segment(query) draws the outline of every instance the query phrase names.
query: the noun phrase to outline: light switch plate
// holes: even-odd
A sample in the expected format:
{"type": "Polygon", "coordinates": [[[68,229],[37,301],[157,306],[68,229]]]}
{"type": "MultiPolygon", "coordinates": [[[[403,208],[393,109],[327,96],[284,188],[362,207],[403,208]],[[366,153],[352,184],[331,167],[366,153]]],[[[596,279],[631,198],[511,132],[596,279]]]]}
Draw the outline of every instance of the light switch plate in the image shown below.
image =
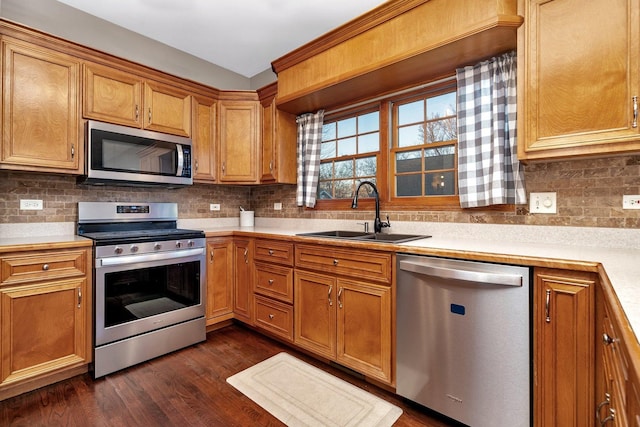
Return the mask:
{"type": "Polygon", "coordinates": [[[530,213],[534,213],[553,214],[557,213],[556,194],[555,192],[542,192],[538,193],[530,193],[530,207],[529,209],[530,213]]]}

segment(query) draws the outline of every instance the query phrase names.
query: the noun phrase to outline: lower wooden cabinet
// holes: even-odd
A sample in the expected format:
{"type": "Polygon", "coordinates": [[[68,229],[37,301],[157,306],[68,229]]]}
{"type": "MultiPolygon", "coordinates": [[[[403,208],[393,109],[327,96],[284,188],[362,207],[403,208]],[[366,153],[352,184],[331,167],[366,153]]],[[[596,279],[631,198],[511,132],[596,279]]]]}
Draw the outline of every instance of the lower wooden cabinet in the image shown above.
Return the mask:
{"type": "Polygon", "coordinates": [[[0,263],[3,274],[0,289],[0,400],[87,370],[87,366],[91,359],[91,249],[74,250],[33,251],[7,254],[0,254],[0,263]]]}
{"type": "Polygon", "coordinates": [[[591,273],[541,268],[535,268],[533,317],[534,325],[534,370],[533,374],[534,426],[592,426],[594,419],[594,343],[595,331],[594,308],[596,275],[591,273]]]}
{"type": "Polygon", "coordinates": [[[229,237],[207,238],[207,286],[206,309],[206,320],[207,326],[233,318],[233,281],[234,277],[233,246],[233,239],[229,237]]]}
{"type": "Polygon", "coordinates": [[[234,266],[235,273],[233,291],[233,308],[234,318],[250,325],[254,324],[253,282],[254,278],[253,251],[253,239],[234,238],[233,248],[234,266]]]}
{"type": "Polygon", "coordinates": [[[391,356],[391,290],[389,286],[373,284],[311,272],[296,270],[294,285],[294,343],[323,357],[334,360],[367,376],[388,384],[392,383],[391,356]]]}

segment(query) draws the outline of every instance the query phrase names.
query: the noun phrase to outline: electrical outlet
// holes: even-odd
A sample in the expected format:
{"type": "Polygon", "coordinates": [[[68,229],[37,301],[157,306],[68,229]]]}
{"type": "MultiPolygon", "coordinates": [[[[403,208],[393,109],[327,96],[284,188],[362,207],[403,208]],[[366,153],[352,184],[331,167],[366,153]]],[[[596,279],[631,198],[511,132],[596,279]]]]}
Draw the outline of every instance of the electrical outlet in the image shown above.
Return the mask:
{"type": "Polygon", "coordinates": [[[282,203],[278,202],[275,202],[274,205],[273,209],[276,210],[282,210],[282,203]]]}
{"type": "Polygon", "coordinates": [[[221,207],[220,204],[210,204],[210,211],[220,211],[221,207]]]}
{"type": "Polygon", "coordinates": [[[43,208],[43,202],[42,200],[30,199],[21,199],[20,202],[20,210],[42,210],[43,208]]]}
{"type": "Polygon", "coordinates": [[[536,213],[553,214],[557,213],[556,196],[556,192],[543,192],[539,193],[530,193],[530,213],[536,213]]]}
{"type": "Polygon", "coordinates": [[[622,205],[623,209],[640,209],[640,195],[623,195],[623,201],[622,205]]]}

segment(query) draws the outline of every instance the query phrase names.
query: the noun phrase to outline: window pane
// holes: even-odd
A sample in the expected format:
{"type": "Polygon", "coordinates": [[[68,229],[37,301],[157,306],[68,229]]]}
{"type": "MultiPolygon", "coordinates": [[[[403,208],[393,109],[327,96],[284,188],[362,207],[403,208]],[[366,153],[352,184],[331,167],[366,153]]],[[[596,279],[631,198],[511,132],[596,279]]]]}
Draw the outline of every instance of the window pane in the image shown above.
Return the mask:
{"type": "Polygon", "coordinates": [[[455,191],[454,172],[443,172],[441,173],[429,173],[425,174],[425,183],[426,195],[454,195],[455,191]]]}
{"type": "Polygon", "coordinates": [[[428,122],[425,127],[426,133],[426,141],[430,143],[433,142],[448,141],[457,139],[456,118],[448,118],[450,119],[437,120],[432,122],[428,122]]]}
{"type": "Polygon", "coordinates": [[[424,142],[424,130],[423,125],[412,125],[414,126],[409,126],[398,129],[398,147],[405,147],[417,145],[422,145],[424,142]]]}
{"type": "Polygon", "coordinates": [[[376,157],[368,157],[366,158],[356,159],[356,177],[375,177],[377,168],[376,161],[376,157]]]}
{"type": "Polygon", "coordinates": [[[322,180],[331,179],[333,174],[333,162],[330,162],[326,163],[321,163],[320,166],[319,179],[322,180]]]}
{"type": "Polygon", "coordinates": [[[455,159],[453,146],[445,146],[432,149],[427,149],[424,154],[425,158],[425,170],[454,169],[454,160],[455,159]]]}
{"type": "Polygon", "coordinates": [[[447,116],[452,116],[456,114],[456,97],[455,92],[451,92],[445,94],[430,98],[427,99],[427,119],[432,119],[439,118],[447,116]]]}
{"type": "Polygon", "coordinates": [[[377,111],[371,113],[365,114],[358,117],[358,133],[362,134],[379,130],[379,112],[377,111]]]}
{"type": "MultiPolygon", "coordinates": [[[[361,187],[358,193],[359,198],[367,198],[369,197],[373,198],[374,196],[373,188],[369,185],[365,185],[361,187]]],[[[368,179],[361,180],[357,180],[355,184],[357,184],[356,185],[355,189],[361,182],[366,181],[372,182],[373,184],[377,186],[376,179],[374,178],[366,178],[368,179]]]]}
{"type": "Polygon", "coordinates": [[[327,181],[323,182],[320,182],[318,188],[318,199],[332,199],[332,186],[333,182],[331,181],[327,181]]]}
{"type": "Polygon", "coordinates": [[[370,134],[363,135],[358,138],[358,153],[365,153],[379,151],[380,141],[379,133],[378,132],[370,134]]]}
{"type": "Polygon", "coordinates": [[[338,131],[337,134],[338,138],[341,138],[354,135],[356,134],[356,118],[354,117],[352,118],[345,119],[337,122],[337,127],[338,131]]]}
{"type": "Polygon", "coordinates": [[[351,198],[353,193],[353,180],[342,180],[340,181],[335,181],[335,198],[351,198]]]}
{"type": "Polygon", "coordinates": [[[411,172],[422,172],[422,154],[420,150],[416,151],[396,153],[396,173],[411,172]]]}
{"type": "Polygon", "coordinates": [[[323,142],[321,145],[321,151],[320,155],[321,160],[328,159],[336,156],[336,144],[335,140],[330,142],[323,142]]]}
{"type": "Polygon", "coordinates": [[[353,160],[347,160],[345,161],[335,162],[335,178],[352,178],[354,175],[353,164],[353,160]]]}
{"type": "Polygon", "coordinates": [[[420,174],[413,175],[404,175],[396,177],[396,192],[397,196],[422,196],[422,190],[421,185],[422,175],[420,174]]]}
{"type": "Polygon", "coordinates": [[[325,124],[323,126],[323,133],[322,140],[324,141],[329,140],[336,139],[336,126],[335,122],[331,123],[325,124]]]}
{"type": "Polygon", "coordinates": [[[398,107],[398,124],[402,125],[411,123],[422,122],[424,121],[424,100],[420,100],[411,103],[400,105],[398,107]]]}
{"type": "Polygon", "coordinates": [[[352,155],[356,154],[357,149],[356,142],[356,137],[338,140],[338,146],[337,155],[338,157],[348,155],[352,155]]]}

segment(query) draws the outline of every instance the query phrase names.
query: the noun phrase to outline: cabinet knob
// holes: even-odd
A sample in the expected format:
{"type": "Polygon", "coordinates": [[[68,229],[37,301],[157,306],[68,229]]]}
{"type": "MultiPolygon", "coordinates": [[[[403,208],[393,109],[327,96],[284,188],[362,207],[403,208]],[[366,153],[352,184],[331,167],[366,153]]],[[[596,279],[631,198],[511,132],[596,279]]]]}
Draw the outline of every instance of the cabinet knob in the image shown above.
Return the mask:
{"type": "Polygon", "coordinates": [[[269,285],[273,285],[274,281],[274,279],[269,279],[268,282],[269,285]]]}
{"type": "Polygon", "coordinates": [[[338,265],[339,261],[338,259],[334,259],[333,261],[333,265],[336,266],[338,265]]]}
{"type": "Polygon", "coordinates": [[[271,257],[274,253],[275,252],[271,249],[270,250],[269,248],[268,253],[271,257]]]}
{"type": "Polygon", "coordinates": [[[269,314],[269,319],[272,319],[276,316],[274,314],[269,314]]]}
{"type": "Polygon", "coordinates": [[[606,333],[604,333],[603,336],[603,342],[605,345],[609,345],[615,343],[616,341],[616,339],[610,336],[606,333]]]}
{"type": "Polygon", "coordinates": [[[49,269],[49,264],[44,264],[42,267],[42,268],[44,271],[48,271],[49,269]]]}

